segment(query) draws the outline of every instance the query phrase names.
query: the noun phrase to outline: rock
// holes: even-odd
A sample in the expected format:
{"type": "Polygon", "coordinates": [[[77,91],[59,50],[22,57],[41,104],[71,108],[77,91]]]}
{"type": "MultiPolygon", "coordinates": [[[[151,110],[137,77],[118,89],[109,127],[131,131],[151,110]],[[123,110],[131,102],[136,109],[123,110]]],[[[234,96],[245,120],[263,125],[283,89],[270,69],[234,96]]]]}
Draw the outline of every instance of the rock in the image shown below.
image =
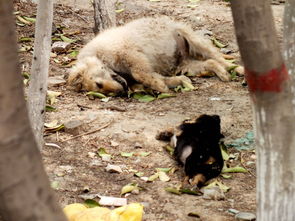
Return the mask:
{"type": "Polygon", "coordinates": [[[73,135],[78,135],[85,131],[85,123],[84,125],[83,121],[79,120],[71,120],[69,121],[64,123],[64,126],[65,132],[73,135]]]}
{"type": "Polygon", "coordinates": [[[105,168],[107,172],[114,173],[122,173],[123,172],[120,166],[108,164],[106,168],[105,168]]]}
{"type": "Polygon", "coordinates": [[[236,214],[235,219],[241,221],[255,221],[256,219],[256,218],[255,214],[254,214],[247,212],[238,212],[240,213],[236,214]]]}
{"type": "Polygon", "coordinates": [[[228,212],[232,214],[238,214],[240,212],[238,210],[234,209],[228,209],[228,212]]]}
{"type": "Polygon", "coordinates": [[[111,141],[110,144],[112,147],[118,147],[119,145],[120,144],[114,141],[111,141]]]}
{"type": "Polygon", "coordinates": [[[54,77],[49,77],[48,80],[48,85],[51,86],[58,86],[66,84],[66,81],[63,76],[52,76],[54,77]]]}
{"type": "Polygon", "coordinates": [[[52,52],[61,53],[65,52],[70,49],[71,44],[67,42],[59,41],[57,41],[53,43],[52,46],[52,52]]]}
{"type": "Polygon", "coordinates": [[[208,188],[206,188],[202,189],[203,193],[203,197],[204,199],[213,200],[224,200],[225,198],[225,196],[222,190],[218,187],[215,187],[211,188],[206,189],[208,188]]]}

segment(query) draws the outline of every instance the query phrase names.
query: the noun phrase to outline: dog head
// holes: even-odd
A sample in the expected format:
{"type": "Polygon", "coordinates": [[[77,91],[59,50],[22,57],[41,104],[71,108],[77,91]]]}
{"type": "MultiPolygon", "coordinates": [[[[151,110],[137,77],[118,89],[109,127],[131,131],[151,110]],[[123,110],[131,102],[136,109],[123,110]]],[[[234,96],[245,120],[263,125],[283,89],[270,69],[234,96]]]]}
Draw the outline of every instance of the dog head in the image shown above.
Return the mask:
{"type": "Polygon", "coordinates": [[[70,89],[74,89],[76,91],[95,91],[100,92],[105,94],[112,93],[119,94],[123,93],[127,91],[127,84],[126,80],[117,74],[110,68],[106,66],[103,62],[96,57],[87,57],[81,60],[78,60],[77,64],[73,67],[69,75],[67,83],[70,89]]]}
{"type": "Polygon", "coordinates": [[[180,129],[186,134],[190,136],[195,136],[197,135],[205,139],[210,139],[219,140],[224,137],[221,133],[220,121],[220,117],[217,115],[208,115],[204,114],[199,117],[194,121],[196,122],[190,122],[184,121],[182,125],[180,125],[180,129]]]}

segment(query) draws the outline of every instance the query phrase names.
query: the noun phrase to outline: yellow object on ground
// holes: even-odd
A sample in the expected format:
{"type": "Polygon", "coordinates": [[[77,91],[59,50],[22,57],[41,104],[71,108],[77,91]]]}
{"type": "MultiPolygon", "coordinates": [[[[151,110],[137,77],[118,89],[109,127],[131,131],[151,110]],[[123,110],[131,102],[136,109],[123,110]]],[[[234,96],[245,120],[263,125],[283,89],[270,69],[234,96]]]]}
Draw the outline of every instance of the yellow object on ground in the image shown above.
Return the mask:
{"type": "Polygon", "coordinates": [[[84,204],[80,204],[76,203],[75,204],[71,204],[66,206],[63,210],[67,217],[69,221],[140,221],[142,220],[143,212],[143,207],[142,205],[138,203],[134,203],[111,210],[107,208],[101,207],[87,208],[84,204]]]}

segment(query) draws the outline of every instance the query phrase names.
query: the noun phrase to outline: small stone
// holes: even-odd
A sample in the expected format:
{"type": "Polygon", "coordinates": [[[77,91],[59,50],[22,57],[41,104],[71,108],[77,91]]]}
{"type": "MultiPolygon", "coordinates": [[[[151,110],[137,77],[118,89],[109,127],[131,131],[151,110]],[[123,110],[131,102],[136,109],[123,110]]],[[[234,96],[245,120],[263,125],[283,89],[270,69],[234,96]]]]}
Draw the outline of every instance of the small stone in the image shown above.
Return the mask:
{"type": "Polygon", "coordinates": [[[119,145],[120,144],[114,141],[111,141],[110,144],[112,147],[118,147],[119,145]]]}
{"type": "Polygon", "coordinates": [[[122,173],[123,172],[120,166],[108,164],[106,168],[105,168],[107,172],[114,173],[122,173]]]}
{"type": "Polygon", "coordinates": [[[49,77],[48,80],[48,85],[51,86],[58,86],[66,84],[66,80],[62,77],[64,76],[52,76],[54,77],[49,77]]]}
{"type": "Polygon", "coordinates": [[[91,158],[94,158],[96,155],[96,153],[92,152],[88,152],[88,156],[91,158]]]}
{"type": "Polygon", "coordinates": [[[225,196],[222,190],[218,187],[212,187],[214,188],[207,189],[203,189],[203,197],[204,199],[213,200],[224,200],[225,198],[225,196]]]}
{"type": "Polygon", "coordinates": [[[52,52],[61,53],[65,52],[69,49],[71,44],[67,42],[59,41],[57,41],[53,43],[52,48],[52,52]]]}
{"type": "Polygon", "coordinates": [[[234,209],[228,209],[228,212],[232,214],[238,214],[240,212],[238,210],[234,209]]]}
{"type": "Polygon", "coordinates": [[[80,120],[71,120],[69,121],[64,123],[64,128],[66,133],[69,133],[73,135],[77,135],[84,131],[84,123],[80,120]]]}
{"type": "Polygon", "coordinates": [[[236,214],[235,219],[241,221],[254,221],[256,220],[256,216],[254,214],[247,212],[238,212],[240,213],[236,214]]]}

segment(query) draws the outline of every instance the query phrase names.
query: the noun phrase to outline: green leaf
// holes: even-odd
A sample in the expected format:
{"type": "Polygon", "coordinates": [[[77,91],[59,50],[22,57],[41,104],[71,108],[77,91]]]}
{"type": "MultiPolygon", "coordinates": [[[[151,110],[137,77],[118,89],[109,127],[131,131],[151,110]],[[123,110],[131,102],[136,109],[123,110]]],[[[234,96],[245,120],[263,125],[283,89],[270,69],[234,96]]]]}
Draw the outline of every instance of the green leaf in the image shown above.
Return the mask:
{"type": "Polygon", "coordinates": [[[84,201],[85,206],[89,208],[99,207],[101,205],[99,203],[92,199],[88,199],[84,201]]]}
{"type": "Polygon", "coordinates": [[[52,106],[48,105],[47,104],[45,108],[47,113],[48,112],[56,111],[56,108],[52,106]]]}
{"type": "Polygon", "coordinates": [[[106,98],[107,97],[103,94],[98,92],[92,91],[90,91],[85,94],[88,96],[90,96],[102,99],[102,98],[106,98]]]}
{"type": "Polygon", "coordinates": [[[195,88],[190,82],[184,81],[182,82],[184,83],[182,83],[185,90],[188,91],[194,90],[195,88]]]}
{"type": "Polygon", "coordinates": [[[227,46],[228,45],[223,44],[215,38],[213,36],[211,39],[214,45],[219,48],[223,48],[227,46]]]}
{"type": "Polygon", "coordinates": [[[61,40],[68,43],[73,43],[77,41],[72,39],[71,39],[63,35],[60,35],[61,40]]]}
{"type": "Polygon", "coordinates": [[[21,37],[20,39],[19,37],[19,42],[31,42],[32,40],[32,38],[28,37],[21,37]]]}
{"type": "Polygon", "coordinates": [[[176,97],[176,95],[167,93],[162,93],[158,95],[157,98],[160,99],[168,98],[172,97],[176,97]]]}
{"type": "Polygon", "coordinates": [[[148,0],[151,2],[160,2],[162,0],[148,0]]]}
{"type": "Polygon", "coordinates": [[[76,58],[79,53],[79,51],[75,50],[73,51],[69,54],[70,57],[75,58],[76,58]]]}
{"type": "Polygon", "coordinates": [[[183,193],[191,195],[198,195],[199,196],[203,194],[199,191],[192,190],[190,189],[182,188],[179,190],[182,194],[183,193]]]}
{"type": "Polygon", "coordinates": [[[139,190],[138,184],[134,183],[130,183],[122,187],[120,195],[122,195],[128,193],[129,193],[135,190],[139,190]]]}
{"type": "Polygon", "coordinates": [[[179,191],[179,189],[172,187],[167,187],[166,186],[165,191],[178,195],[179,195],[183,194],[179,191]]]}
{"type": "Polygon", "coordinates": [[[139,155],[143,157],[149,156],[151,153],[152,152],[140,152],[139,155]]]}
{"type": "Polygon", "coordinates": [[[134,154],[134,152],[122,152],[119,154],[123,157],[132,157],[134,154]]]}
{"type": "Polygon", "coordinates": [[[52,182],[51,183],[51,188],[57,190],[59,186],[59,182],[58,181],[54,181],[52,182]]]}
{"type": "Polygon", "coordinates": [[[61,95],[61,92],[57,92],[48,90],[47,93],[47,100],[50,105],[53,105],[56,101],[57,97],[61,95]]]}
{"type": "Polygon", "coordinates": [[[223,160],[225,161],[229,160],[230,157],[229,156],[227,152],[226,147],[223,143],[220,143],[220,147],[222,155],[223,160]]]}
{"type": "Polygon", "coordinates": [[[26,17],[27,16],[22,16],[24,19],[32,23],[35,23],[36,22],[36,18],[26,17]]]}
{"type": "Polygon", "coordinates": [[[161,172],[159,171],[167,173],[172,169],[170,168],[156,168],[156,171],[159,172],[161,172]]]}
{"type": "Polygon", "coordinates": [[[141,102],[150,102],[155,100],[156,98],[150,95],[139,93],[135,93],[132,95],[133,97],[134,98],[141,102]]]}
{"type": "Polygon", "coordinates": [[[105,148],[99,148],[97,152],[99,156],[103,159],[110,159],[111,157],[111,155],[106,152],[105,148]]]}
{"type": "Polygon", "coordinates": [[[244,173],[248,172],[245,168],[238,166],[230,168],[223,168],[222,173],[244,173]]]}
{"type": "Polygon", "coordinates": [[[149,177],[148,180],[150,182],[154,181],[159,177],[159,173],[158,172],[154,174],[149,177]]]}
{"type": "Polygon", "coordinates": [[[233,176],[225,174],[221,174],[222,177],[226,179],[229,179],[233,176]]]}
{"type": "Polygon", "coordinates": [[[116,9],[115,11],[116,13],[120,13],[124,11],[126,9],[123,8],[121,9],[116,9]]]}
{"type": "Polygon", "coordinates": [[[30,79],[30,74],[27,72],[23,72],[22,75],[25,79],[30,79]]]}
{"type": "Polygon", "coordinates": [[[167,152],[172,156],[174,153],[174,148],[173,148],[169,145],[167,145],[164,147],[167,152]]]}

